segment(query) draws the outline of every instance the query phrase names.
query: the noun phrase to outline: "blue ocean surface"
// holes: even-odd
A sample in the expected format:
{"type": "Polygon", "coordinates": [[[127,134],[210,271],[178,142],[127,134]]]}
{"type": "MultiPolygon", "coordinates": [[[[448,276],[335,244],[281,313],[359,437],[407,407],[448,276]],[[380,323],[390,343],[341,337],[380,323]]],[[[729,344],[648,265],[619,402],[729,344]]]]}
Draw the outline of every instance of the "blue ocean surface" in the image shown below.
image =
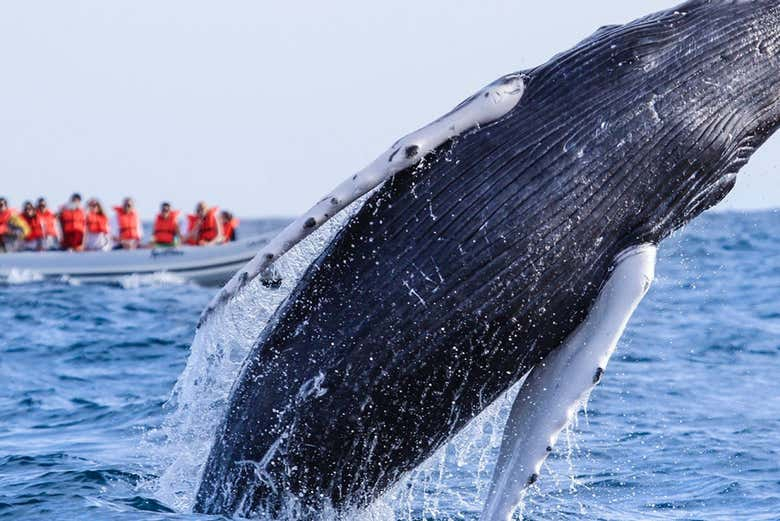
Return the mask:
{"type": "MultiPolygon", "coordinates": [[[[634,317],[603,380],[575,427],[563,438],[522,508],[524,520],[780,520],[780,212],[752,213],[708,213],[661,246],[656,283],[634,317]]],[[[187,512],[195,476],[170,472],[171,462],[202,458],[188,442],[164,442],[173,435],[163,429],[172,407],[163,407],[187,363],[198,315],[217,290],[161,278],[125,280],[113,285],[77,285],[63,281],[1,284],[0,293],[0,520],[185,520],[218,519],[187,512]]],[[[508,397],[396,488],[372,517],[376,519],[477,520],[498,445],[508,397]]],[[[269,225],[261,222],[245,226],[245,232],[269,225]]]]}

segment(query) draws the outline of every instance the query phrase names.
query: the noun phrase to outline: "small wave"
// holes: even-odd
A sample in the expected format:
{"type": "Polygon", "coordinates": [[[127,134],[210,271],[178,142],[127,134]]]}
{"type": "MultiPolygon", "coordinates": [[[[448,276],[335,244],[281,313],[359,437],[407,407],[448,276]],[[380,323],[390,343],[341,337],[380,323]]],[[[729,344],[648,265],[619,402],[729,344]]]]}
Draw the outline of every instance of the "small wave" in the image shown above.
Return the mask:
{"type": "Polygon", "coordinates": [[[60,471],[48,472],[40,475],[39,479],[54,482],[66,482],[76,484],[83,483],[101,486],[108,485],[113,482],[123,482],[128,484],[134,486],[141,480],[141,476],[137,474],[118,469],[104,468],[102,469],[95,469],[72,471],[60,471]]]}
{"type": "Polygon", "coordinates": [[[61,282],[73,287],[77,287],[82,285],[82,283],[79,279],[73,278],[68,275],[64,275],[59,278],[60,282],[61,282]]]}
{"type": "Polygon", "coordinates": [[[24,269],[20,269],[12,268],[3,281],[10,285],[26,284],[40,282],[44,280],[43,274],[32,270],[24,269]]]}
{"type": "Polygon", "coordinates": [[[149,287],[177,285],[187,284],[186,279],[169,272],[160,272],[146,275],[141,275],[135,274],[121,277],[118,282],[121,287],[125,289],[137,289],[143,287],[149,287]]]}
{"type": "Polygon", "coordinates": [[[146,512],[167,513],[174,513],[175,511],[153,498],[141,496],[133,496],[135,497],[117,500],[120,502],[137,510],[146,512]]]}

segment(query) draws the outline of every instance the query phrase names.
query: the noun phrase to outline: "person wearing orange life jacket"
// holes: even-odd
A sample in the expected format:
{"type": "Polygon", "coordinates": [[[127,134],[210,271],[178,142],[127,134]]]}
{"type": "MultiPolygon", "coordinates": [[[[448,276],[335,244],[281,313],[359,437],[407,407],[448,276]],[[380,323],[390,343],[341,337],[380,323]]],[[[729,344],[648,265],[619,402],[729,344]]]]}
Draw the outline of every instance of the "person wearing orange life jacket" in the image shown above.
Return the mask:
{"type": "Polygon", "coordinates": [[[8,223],[11,217],[15,212],[9,208],[8,203],[6,198],[0,198],[0,236],[8,234],[8,223]]]}
{"type": "Polygon", "coordinates": [[[188,227],[187,244],[198,245],[209,245],[217,243],[222,239],[222,229],[220,220],[217,216],[218,208],[216,207],[209,208],[205,202],[199,202],[196,206],[195,214],[188,216],[189,225],[188,227]]]}
{"type": "Polygon", "coordinates": [[[0,252],[4,252],[7,251],[15,238],[15,234],[9,225],[10,220],[16,214],[13,210],[9,208],[7,199],[3,198],[0,198],[0,252]]]}
{"type": "Polygon", "coordinates": [[[160,212],[156,218],[153,230],[153,245],[159,247],[172,247],[177,245],[181,235],[178,219],[180,212],[172,209],[170,203],[164,202],[161,206],[160,212]]]}
{"type": "Polygon", "coordinates": [[[61,233],[57,221],[57,217],[48,207],[46,200],[41,196],[37,201],[36,210],[43,229],[43,249],[48,250],[57,249],[61,239],[61,233]]]}
{"type": "Polygon", "coordinates": [[[88,212],[86,216],[86,231],[84,243],[85,250],[90,251],[107,251],[111,249],[112,245],[110,236],[109,221],[99,201],[95,199],[90,199],[88,203],[88,212]]]}
{"type": "Polygon", "coordinates": [[[114,223],[114,228],[117,232],[114,239],[117,244],[117,249],[136,249],[140,246],[143,234],[141,222],[135,209],[133,198],[125,198],[121,206],[114,207],[116,215],[114,223]]]}
{"type": "Polygon", "coordinates": [[[27,225],[27,229],[22,239],[18,249],[26,251],[43,251],[43,244],[44,234],[42,225],[35,208],[29,200],[23,203],[23,211],[21,217],[27,225]]]}
{"type": "Polygon", "coordinates": [[[82,200],[80,194],[74,193],[71,197],[69,202],[59,210],[59,220],[62,233],[61,245],[63,250],[83,251],[86,228],[86,217],[81,205],[82,200]]]}
{"type": "Polygon", "coordinates": [[[234,217],[232,213],[228,211],[222,211],[220,214],[220,220],[222,227],[222,242],[225,243],[236,241],[236,231],[240,223],[238,219],[234,217]]]}

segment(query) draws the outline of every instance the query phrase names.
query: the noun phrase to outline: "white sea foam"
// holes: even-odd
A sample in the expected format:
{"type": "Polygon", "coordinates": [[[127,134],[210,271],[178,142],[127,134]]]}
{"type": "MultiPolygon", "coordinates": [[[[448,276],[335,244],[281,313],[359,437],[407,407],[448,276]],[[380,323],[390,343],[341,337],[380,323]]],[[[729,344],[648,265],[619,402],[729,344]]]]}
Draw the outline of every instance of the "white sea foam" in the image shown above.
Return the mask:
{"type": "Polygon", "coordinates": [[[122,277],[118,281],[120,286],[125,289],[137,289],[143,287],[165,286],[185,284],[187,280],[173,273],[165,272],[149,274],[142,275],[134,274],[122,277]]]}
{"type": "Polygon", "coordinates": [[[9,284],[24,284],[42,281],[45,277],[40,273],[26,269],[17,269],[15,268],[10,270],[4,281],[9,284]]]}

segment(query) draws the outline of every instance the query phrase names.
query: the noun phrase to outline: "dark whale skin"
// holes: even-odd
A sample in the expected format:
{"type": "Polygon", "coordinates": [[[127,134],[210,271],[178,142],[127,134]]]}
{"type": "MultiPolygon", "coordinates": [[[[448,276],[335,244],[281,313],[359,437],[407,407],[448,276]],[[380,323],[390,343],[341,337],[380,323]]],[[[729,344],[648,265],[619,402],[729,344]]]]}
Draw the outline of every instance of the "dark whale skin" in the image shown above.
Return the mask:
{"type": "Polygon", "coordinates": [[[608,27],[542,66],[525,72],[526,90],[519,104],[505,118],[447,142],[416,168],[399,173],[376,192],[316,260],[258,340],[235,384],[227,413],[209,457],[196,500],[195,511],[244,515],[275,514],[292,505],[298,518],[310,518],[327,508],[364,507],[432,454],[568,336],[582,322],[609,273],[614,259],[625,248],[647,242],[656,243],[720,200],[733,188],[736,173],[778,126],[780,88],[778,1],[693,1],[624,26],[608,27]]]}

